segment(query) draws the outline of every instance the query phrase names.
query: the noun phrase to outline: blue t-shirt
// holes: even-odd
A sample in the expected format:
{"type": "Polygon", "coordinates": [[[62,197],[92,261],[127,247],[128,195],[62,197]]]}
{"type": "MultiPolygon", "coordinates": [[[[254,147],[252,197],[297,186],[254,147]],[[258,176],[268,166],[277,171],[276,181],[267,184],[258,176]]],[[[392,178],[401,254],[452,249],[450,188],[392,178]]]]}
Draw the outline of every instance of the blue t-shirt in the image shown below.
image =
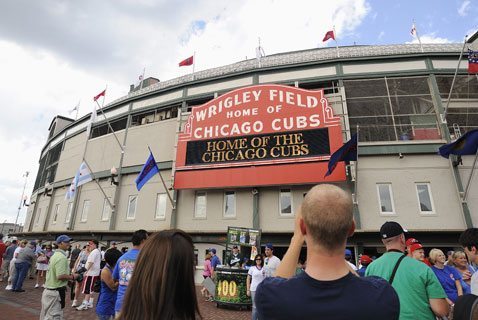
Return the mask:
{"type": "Polygon", "coordinates": [[[218,259],[220,258],[216,256],[218,255],[214,255],[211,259],[211,265],[214,270],[216,269],[217,265],[220,265],[221,263],[220,259],[218,259]]]}
{"type": "Polygon", "coordinates": [[[455,280],[460,280],[462,279],[461,275],[455,268],[445,265],[443,269],[436,268],[435,266],[432,266],[432,269],[437,277],[445,292],[447,296],[452,302],[456,302],[458,295],[456,284],[455,280]]]}
{"type": "Polygon", "coordinates": [[[117,292],[117,296],[115,306],[115,311],[119,312],[121,309],[125,293],[133,272],[136,260],[140,250],[136,249],[132,249],[127,252],[118,260],[113,273],[113,279],[119,280],[119,286],[117,292]]]}
{"type": "MultiPolygon", "coordinates": [[[[96,308],[96,312],[98,315],[109,316],[115,316],[115,306],[117,295],[117,291],[109,288],[107,284],[101,281],[101,290],[99,295],[97,304],[96,308]]],[[[104,267],[108,269],[112,272],[112,269],[107,265],[104,267]]]]}
{"type": "Polygon", "coordinates": [[[389,320],[398,319],[400,307],[398,296],[393,288],[384,279],[377,277],[369,277],[361,278],[350,273],[340,279],[329,281],[320,281],[310,277],[307,273],[303,272],[289,279],[270,277],[263,280],[258,286],[255,297],[255,301],[260,319],[322,319],[347,320],[352,319],[356,320],[385,319],[389,320]]]}
{"type": "Polygon", "coordinates": [[[357,269],[357,273],[362,277],[366,276],[365,275],[366,270],[367,266],[362,266],[358,271],[357,269]]]}

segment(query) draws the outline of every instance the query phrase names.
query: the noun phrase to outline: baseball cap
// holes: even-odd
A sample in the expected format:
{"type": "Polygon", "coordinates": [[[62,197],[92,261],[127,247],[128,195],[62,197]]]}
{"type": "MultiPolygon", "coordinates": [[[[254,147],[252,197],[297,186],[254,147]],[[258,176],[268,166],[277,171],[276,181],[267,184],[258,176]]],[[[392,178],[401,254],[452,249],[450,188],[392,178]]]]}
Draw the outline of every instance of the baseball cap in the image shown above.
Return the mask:
{"type": "Polygon", "coordinates": [[[410,248],[410,253],[412,253],[416,250],[421,249],[423,249],[423,246],[419,243],[415,243],[411,245],[410,248]]]}
{"type": "Polygon", "coordinates": [[[352,256],[352,254],[351,250],[347,249],[345,249],[345,256],[352,256]]]}
{"type": "Polygon", "coordinates": [[[112,245],[117,245],[117,242],[116,241],[112,241],[111,244],[112,245]]]}
{"type": "Polygon", "coordinates": [[[57,237],[56,242],[58,244],[62,242],[68,242],[72,240],[71,238],[66,235],[61,235],[57,237]]]}
{"type": "Polygon", "coordinates": [[[37,245],[36,241],[32,241],[31,240],[30,245],[36,246],[37,245]]]}
{"type": "Polygon", "coordinates": [[[362,264],[366,263],[364,264],[369,264],[373,261],[372,260],[368,255],[363,255],[360,257],[360,261],[362,264]]]}
{"type": "Polygon", "coordinates": [[[211,252],[215,254],[216,254],[216,249],[215,248],[211,248],[210,251],[211,252]]]}
{"type": "Polygon", "coordinates": [[[239,247],[237,245],[232,245],[234,246],[231,248],[236,249],[239,247]]]}
{"type": "Polygon", "coordinates": [[[274,249],[272,243],[267,243],[265,246],[265,248],[270,248],[268,249],[273,250],[274,249]]]}
{"type": "Polygon", "coordinates": [[[380,234],[382,239],[386,239],[394,237],[406,232],[399,223],[392,221],[387,221],[381,226],[380,230],[380,234]]]}
{"type": "Polygon", "coordinates": [[[406,240],[406,246],[411,246],[413,244],[418,243],[420,242],[416,239],[414,238],[410,238],[406,240]]]}

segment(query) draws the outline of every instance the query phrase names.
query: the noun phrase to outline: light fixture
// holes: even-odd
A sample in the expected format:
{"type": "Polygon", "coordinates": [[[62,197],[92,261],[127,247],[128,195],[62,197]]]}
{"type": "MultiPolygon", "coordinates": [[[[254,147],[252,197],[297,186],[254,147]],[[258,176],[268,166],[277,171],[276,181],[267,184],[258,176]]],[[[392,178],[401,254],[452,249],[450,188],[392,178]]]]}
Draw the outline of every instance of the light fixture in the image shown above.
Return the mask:
{"type": "Polygon", "coordinates": [[[116,187],[119,184],[117,180],[116,181],[117,173],[117,169],[113,166],[110,171],[111,175],[110,178],[111,183],[109,184],[113,185],[113,183],[116,187]]]}
{"type": "Polygon", "coordinates": [[[457,167],[459,165],[463,165],[463,161],[461,155],[458,155],[456,158],[456,160],[453,160],[452,163],[453,167],[457,167]]]}
{"type": "Polygon", "coordinates": [[[30,204],[27,203],[28,196],[27,198],[26,194],[23,199],[23,206],[27,206],[27,208],[30,204]]]}
{"type": "Polygon", "coordinates": [[[404,157],[405,156],[401,153],[399,153],[399,159],[403,159],[404,157]]]}

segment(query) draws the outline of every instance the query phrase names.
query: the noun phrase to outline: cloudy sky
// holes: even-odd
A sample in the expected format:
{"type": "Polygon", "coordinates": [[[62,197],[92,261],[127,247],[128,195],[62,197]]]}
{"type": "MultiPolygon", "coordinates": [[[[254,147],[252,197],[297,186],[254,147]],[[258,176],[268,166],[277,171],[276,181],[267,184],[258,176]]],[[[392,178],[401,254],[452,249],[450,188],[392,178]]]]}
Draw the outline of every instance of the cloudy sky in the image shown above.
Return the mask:
{"type": "MultiPolygon", "coordinates": [[[[352,0],[319,1],[253,0],[230,1],[208,0],[169,1],[161,0],[128,0],[80,1],[52,0],[34,1],[0,1],[0,147],[2,151],[0,171],[0,223],[15,221],[23,188],[25,171],[31,171],[27,180],[26,195],[31,193],[38,166],[40,151],[46,141],[49,124],[55,115],[71,116],[67,113],[81,100],[79,117],[92,110],[92,97],[108,86],[106,98],[107,103],[127,94],[130,84],[136,82],[145,67],[145,75],[167,80],[191,72],[190,67],[178,68],[178,62],[196,52],[196,71],[232,63],[254,57],[259,37],[266,54],[307,49],[335,45],[331,42],[322,44],[323,35],[335,25],[339,45],[368,44],[402,44],[416,41],[409,33],[414,18],[423,43],[462,42],[465,35],[478,29],[478,7],[475,1],[465,0],[380,1],[352,0]]],[[[19,222],[23,223],[26,209],[21,208],[19,222]]]]}

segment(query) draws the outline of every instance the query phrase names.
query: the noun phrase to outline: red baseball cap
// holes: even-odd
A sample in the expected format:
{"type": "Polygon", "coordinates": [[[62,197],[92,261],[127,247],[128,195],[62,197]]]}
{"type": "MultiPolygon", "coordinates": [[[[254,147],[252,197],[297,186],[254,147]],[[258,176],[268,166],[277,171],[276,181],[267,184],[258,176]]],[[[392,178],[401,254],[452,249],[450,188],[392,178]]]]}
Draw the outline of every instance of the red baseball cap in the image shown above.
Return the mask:
{"type": "Polygon", "coordinates": [[[360,258],[360,263],[370,264],[373,260],[367,255],[362,255],[360,258]]]}
{"type": "Polygon", "coordinates": [[[410,248],[410,253],[412,253],[416,250],[421,249],[423,249],[423,246],[419,243],[415,243],[411,245],[410,248]]]}
{"type": "Polygon", "coordinates": [[[406,246],[411,246],[411,245],[416,243],[420,243],[417,239],[413,238],[410,238],[406,240],[406,246]]]}

